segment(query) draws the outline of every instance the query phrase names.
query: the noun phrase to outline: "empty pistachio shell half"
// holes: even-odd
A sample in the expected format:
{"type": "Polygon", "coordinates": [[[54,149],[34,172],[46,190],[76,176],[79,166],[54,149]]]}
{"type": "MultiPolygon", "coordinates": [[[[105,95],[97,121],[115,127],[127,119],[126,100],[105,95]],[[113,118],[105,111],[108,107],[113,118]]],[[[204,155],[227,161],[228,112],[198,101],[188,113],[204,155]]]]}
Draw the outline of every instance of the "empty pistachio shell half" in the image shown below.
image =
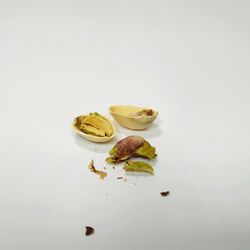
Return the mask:
{"type": "Polygon", "coordinates": [[[83,137],[90,141],[97,142],[106,142],[110,140],[115,137],[116,133],[116,129],[112,122],[106,117],[96,112],[95,113],[91,113],[88,115],[83,115],[79,116],[74,119],[72,127],[73,127],[74,131],[81,135],[83,137]]]}
{"type": "Polygon", "coordinates": [[[147,128],[151,125],[158,115],[158,112],[152,109],[134,106],[124,105],[119,105],[115,106],[111,106],[109,109],[110,113],[116,121],[122,126],[130,129],[137,130],[142,130],[147,128]]]}

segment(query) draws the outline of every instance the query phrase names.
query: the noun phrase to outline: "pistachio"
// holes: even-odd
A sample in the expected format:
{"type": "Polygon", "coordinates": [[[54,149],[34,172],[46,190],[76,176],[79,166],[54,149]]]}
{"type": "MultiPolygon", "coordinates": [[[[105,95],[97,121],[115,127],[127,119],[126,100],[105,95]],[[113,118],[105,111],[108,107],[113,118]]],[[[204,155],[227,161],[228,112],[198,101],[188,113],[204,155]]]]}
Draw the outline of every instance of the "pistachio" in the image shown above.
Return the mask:
{"type": "Polygon", "coordinates": [[[156,157],[157,156],[155,152],[156,151],[155,147],[153,147],[145,140],[142,146],[136,149],[135,154],[134,152],[134,156],[143,157],[150,159],[152,159],[156,157]]]}
{"type": "Polygon", "coordinates": [[[101,114],[94,112],[96,113],[91,113],[87,116],[80,116],[76,118],[76,121],[75,126],[77,126],[82,132],[96,136],[100,137],[111,136],[113,132],[113,130],[112,126],[108,120],[104,117],[100,115],[101,114]]]}
{"type": "Polygon", "coordinates": [[[82,123],[80,126],[80,130],[86,133],[91,134],[97,136],[103,137],[105,136],[105,132],[93,126],[88,124],[82,123]]]}
{"type": "Polygon", "coordinates": [[[106,158],[106,161],[110,163],[117,163],[121,161],[125,160],[133,156],[143,157],[145,158],[152,159],[156,157],[157,156],[155,152],[155,147],[152,147],[143,137],[137,136],[129,136],[121,140],[111,149],[109,153],[110,157],[106,158]]]}
{"type": "Polygon", "coordinates": [[[143,172],[148,172],[146,173],[154,174],[154,171],[151,165],[147,163],[138,161],[137,162],[135,161],[127,161],[124,167],[125,172],[126,171],[143,172]]]}
{"type": "Polygon", "coordinates": [[[90,113],[90,115],[85,118],[83,122],[85,124],[91,125],[92,126],[104,132],[104,136],[108,136],[112,135],[113,132],[112,127],[108,121],[102,116],[98,113],[94,112],[96,113],[90,113]]]}
{"type": "Polygon", "coordinates": [[[106,117],[99,114],[100,113],[94,112],[96,113],[91,113],[88,115],[81,115],[75,118],[74,118],[72,126],[73,130],[81,136],[90,141],[99,143],[103,143],[112,140],[116,135],[116,128],[111,120],[110,120],[106,117]]]}

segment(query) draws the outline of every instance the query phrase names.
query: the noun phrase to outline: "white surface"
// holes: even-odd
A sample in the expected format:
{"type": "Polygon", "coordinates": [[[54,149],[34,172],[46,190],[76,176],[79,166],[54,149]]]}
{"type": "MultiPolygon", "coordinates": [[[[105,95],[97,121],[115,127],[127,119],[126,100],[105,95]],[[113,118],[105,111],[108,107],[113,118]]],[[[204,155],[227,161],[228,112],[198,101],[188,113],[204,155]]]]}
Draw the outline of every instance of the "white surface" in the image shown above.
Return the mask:
{"type": "MultiPolygon", "coordinates": [[[[249,97],[250,85],[250,30],[249,1],[66,1],[0,1],[0,7],[0,226],[0,250],[50,250],[167,249],[185,250],[192,249],[212,250],[250,249],[249,233],[250,229],[249,207],[250,173],[249,97]],[[86,142],[71,131],[70,124],[75,115],[96,111],[106,114],[109,106],[114,104],[136,104],[155,108],[160,114],[155,126],[146,132],[136,133],[144,136],[158,149],[159,157],[154,164],[156,173],[154,177],[129,175],[126,183],[115,178],[123,173],[122,169],[109,169],[107,180],[101,181],[86,168],[90,160],[94,159],[97,167],[104,166],[104,160],[112,144],[98,145],[86,142]],[[93,226],[96,230],[95,235],[86,238],[84,234],[85,225],[93,226]],[[172,195],[162,199],[159,192],[170,189],[172,195]]],[[[118,139],[133,132],[119,127],[118,139]]]]}

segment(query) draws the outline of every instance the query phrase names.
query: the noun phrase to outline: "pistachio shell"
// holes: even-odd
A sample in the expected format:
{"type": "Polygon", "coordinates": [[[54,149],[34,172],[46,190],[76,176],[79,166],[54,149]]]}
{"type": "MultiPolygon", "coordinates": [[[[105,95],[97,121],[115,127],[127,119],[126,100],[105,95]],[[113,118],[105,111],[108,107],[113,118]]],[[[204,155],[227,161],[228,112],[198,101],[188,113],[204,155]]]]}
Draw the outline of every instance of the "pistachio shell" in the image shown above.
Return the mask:
{"type": "Polygon", "coordinates": [[[119,105],[115,106],[111,106],[109,109],[110,113],[116,121],[122,126],[131,129],[136,130],[140,130],[148,128],[156,118],[158,116],[158,112],[151,109],[141,107],[125,105],[119,105]]]}
{"type": "Polygon", "coordinates": [[[125,171],[142,172],[146,172],[152,174],[154,174],[154,171],[151,165],[147,163],[143,162],[136,161],[138,162],[133,161],[129,161],[125,163],[124,169],[125,171]]]}
{"type": "Polygon", "coordinates": [[[110,136],[106,135],[104,131],[89,124],[87,124],[86,125],[85,121],[88,116],[89,115],[82,115],[75,118],[74,118],[72,126],[73,130],[80,135],[86,139],[93,142],[98,142],[100,143],[109,141],[113,139],[116,135],[116,129],[113,123],[107,118],[97,113],[91,113],[92,115],[95,114],[97,117],[97,114],[102,117],[102,120],[104,124],[109,123],[110,126],[112,130],[112,134],[111,132],[110,136]]]}

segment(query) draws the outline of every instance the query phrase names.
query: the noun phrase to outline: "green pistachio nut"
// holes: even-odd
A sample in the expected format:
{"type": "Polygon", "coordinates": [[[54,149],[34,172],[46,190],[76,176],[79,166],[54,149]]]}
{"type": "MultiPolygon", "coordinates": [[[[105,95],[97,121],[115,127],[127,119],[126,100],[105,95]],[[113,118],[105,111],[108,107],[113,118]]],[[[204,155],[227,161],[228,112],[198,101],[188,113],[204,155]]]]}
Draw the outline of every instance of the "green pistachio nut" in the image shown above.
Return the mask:
{"type": "Polygon", "coordinates": [[[156,151],[155,147],[151,146],[145,139],[139,136],[130,136],[121,140],[111,149],[109,153],[109,157],[105,160],[109,163],[117,163],[121,161],[127,160],[129,158],[134,156],[137,157],[142,157],[146,158],[151,159],[155,158],[157,156],[155,151],[156,151]]]}
{"type": "Polygon", "coordinates": [[[93,126],[88,124],[82,123],[79,128],[81,128],[79,129],[85,133],[90,134],[97,136],[104,137],[105,135],[104,131],[101,130],[93,126]]]}
{"type": "Polygon", "coordinates": [[[90,113],[90,115],[85,118],[83,122],[86,124],[90,125],[104,132],[105,136],[111,136],[113,132],[112,126],[111,125],[108,120],[104,118],[104,117],[97,113],[90,113]]]}
{"type": "Polygon", "coordinates": [[[146,172],[152,174],[154,174],[154,171],[151,165],[147,163],[138,161],[129,161],[125,163],[124,169],[125,171],[142,172],[146,172]]]}

